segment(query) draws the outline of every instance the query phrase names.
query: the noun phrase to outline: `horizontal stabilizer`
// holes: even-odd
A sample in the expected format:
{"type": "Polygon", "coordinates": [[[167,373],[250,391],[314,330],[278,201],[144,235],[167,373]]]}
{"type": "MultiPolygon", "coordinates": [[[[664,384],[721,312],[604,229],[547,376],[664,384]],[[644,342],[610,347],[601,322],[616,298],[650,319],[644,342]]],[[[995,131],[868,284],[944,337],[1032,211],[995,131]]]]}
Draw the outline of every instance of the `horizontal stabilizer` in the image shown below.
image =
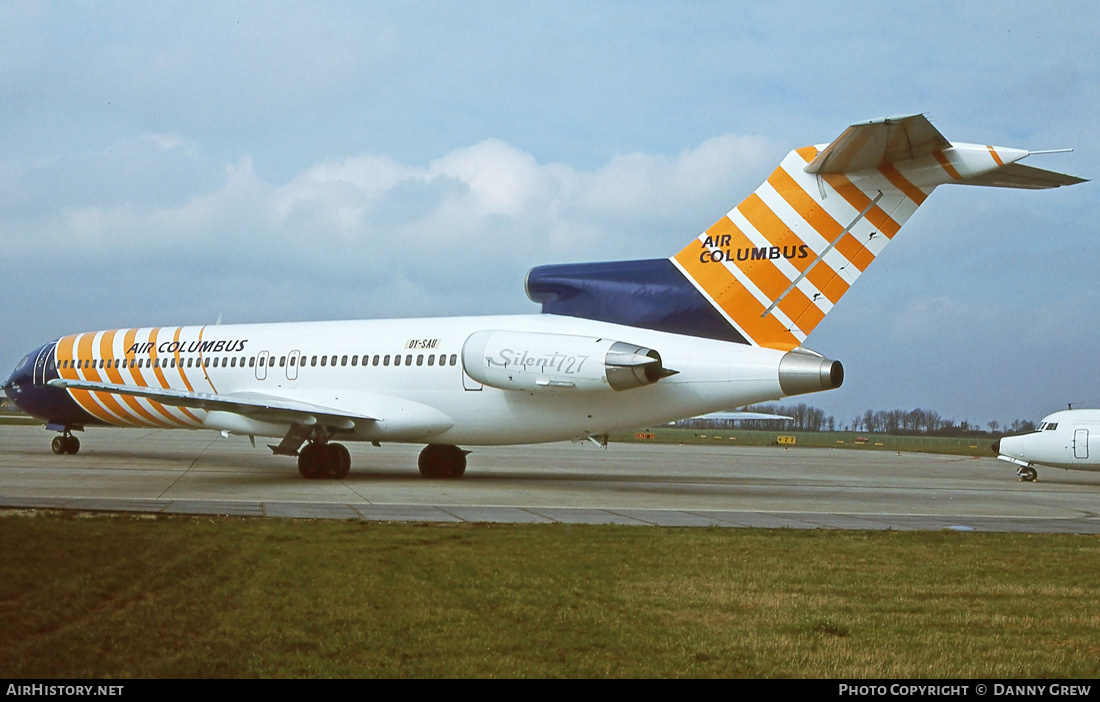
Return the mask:
{"type": "Polygon", "coordinates": [[[851,125],[836,139],[819,153],[805,168],[806,172],[814,174],[836,174],[880,167],[928,155],[950,148],[951,144],[928,120],[923,114],[881,119],[851,125]]]}
{"type": "Polygon", "coordinates": [[[1028,166],[1017,163],[1011,163],[1003,166],[991,172],[960,181],[961,184],[997,187],[1004,187],[1030,189],[1045,189],[1082,183],[1087,181],[1087,179],[1028,166]]]}

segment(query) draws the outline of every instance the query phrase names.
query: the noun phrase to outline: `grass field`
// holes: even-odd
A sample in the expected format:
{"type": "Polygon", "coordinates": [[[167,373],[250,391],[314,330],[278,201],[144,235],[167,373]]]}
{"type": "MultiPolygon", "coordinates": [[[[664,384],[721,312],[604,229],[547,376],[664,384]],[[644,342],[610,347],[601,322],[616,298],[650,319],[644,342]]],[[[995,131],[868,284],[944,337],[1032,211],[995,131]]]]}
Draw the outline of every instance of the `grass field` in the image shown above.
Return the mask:
{"type": "Polygon", "coordinates": [[[852,432],[813,432],[774,430],[714,429],[687,429],[668,426],[610,435],[609,440],[615,442],[641,442],[751,446],[784,445],[792,447],[843,448],[864,451],[880,450],[935,453],[956,455],[991,456],[993,438],[913,436],[852,432]]]}
{"type": "Polygon", "coordinates": [[[935,532],[878,532],[700,529],[572,525],[427,525],[0,511],[0,676],[44,678],[283,677],[533,677],[1092,678],[1100,674],[1100,581],[1095,576],[1100,540],[1087,536],[935,532]]]}

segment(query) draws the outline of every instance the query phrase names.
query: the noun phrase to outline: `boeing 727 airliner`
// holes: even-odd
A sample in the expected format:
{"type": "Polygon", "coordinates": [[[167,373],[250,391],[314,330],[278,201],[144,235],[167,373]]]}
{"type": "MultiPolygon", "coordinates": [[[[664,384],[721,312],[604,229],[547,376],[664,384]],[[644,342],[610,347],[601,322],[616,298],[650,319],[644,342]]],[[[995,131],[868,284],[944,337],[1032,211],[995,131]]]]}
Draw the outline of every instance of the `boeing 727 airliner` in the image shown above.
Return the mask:
{"type": "Polygon", "coordinates": [[[52,443],[55,453],[76,453],[80,445],[71,432],[93,425],[210,429],[252,437],[274,437],[273,453],[296,457],[300,474],[306,478],[347,476],[352,460],[342,441],[426,443],[417,464],[425,477],[458,477],[466,470],[466,446],[605,439],[608,433],[841,386],[843,366],[803,347],[803,342],[936,187],[948,183],[1027,188],[1050,188],[1082,182],[1079,178],[1021,165],[1026,150],[948,142],[922,114],[853,124],[830,144],[793,150],[757,190],[671,258],[536,267],[527,274],[526,294],[543,308],[538,315],[140,328],[79,333],[50,342],[26,355],[4,386],[7,396],[59,434],[52,443]]]}

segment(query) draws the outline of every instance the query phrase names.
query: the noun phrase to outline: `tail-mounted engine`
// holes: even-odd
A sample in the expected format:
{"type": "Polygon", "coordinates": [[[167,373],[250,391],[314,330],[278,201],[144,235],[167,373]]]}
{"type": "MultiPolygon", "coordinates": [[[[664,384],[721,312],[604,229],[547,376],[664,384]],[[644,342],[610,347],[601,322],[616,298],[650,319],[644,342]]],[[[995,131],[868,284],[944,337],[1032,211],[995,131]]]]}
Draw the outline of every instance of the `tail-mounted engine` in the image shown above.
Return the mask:
{"type": "Polygon", "coordinates": [[[463,345],[462,356],[465,371],[470,377],[487,386],[509,390],[540,391],[559,389],[589,391],[610,389],[620,391],[650,385],[677,372],[665,368],[657,351],[636,345],[609,339],[533,332],[483,331],[471,335],[463,345]]]}

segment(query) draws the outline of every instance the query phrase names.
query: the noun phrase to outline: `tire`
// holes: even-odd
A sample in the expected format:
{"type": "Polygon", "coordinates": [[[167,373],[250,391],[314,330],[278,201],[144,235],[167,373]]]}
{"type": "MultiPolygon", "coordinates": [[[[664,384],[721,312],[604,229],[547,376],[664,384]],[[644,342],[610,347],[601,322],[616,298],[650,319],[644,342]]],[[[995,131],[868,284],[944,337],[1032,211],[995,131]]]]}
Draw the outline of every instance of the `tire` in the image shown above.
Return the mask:
{"type": "Polygon", "coordinates": [[[315,479],[321,476],[323,465],[323,457],[318,445],[310,443],[306,445],[300,452],[298,458],[298,467],[300,475],[306,479],[315,479]]]}
{"type": "Polygon", "coordinates": [[[466,466],[466,453],[456,446],[448,445],[430,444],[423,449],[418,458],[418,468],[422,476],[431,479],[459,478],[464,474],[466,466]]]}
{"type": "Polygon", "coordinates": [[[327,451],[329,463],[328,468],[328,474],[335,479],[342,479],[346,478],[350,471],[351,463],[351,458],[349,450],[343,444],[328,444],[327,451]]]}

